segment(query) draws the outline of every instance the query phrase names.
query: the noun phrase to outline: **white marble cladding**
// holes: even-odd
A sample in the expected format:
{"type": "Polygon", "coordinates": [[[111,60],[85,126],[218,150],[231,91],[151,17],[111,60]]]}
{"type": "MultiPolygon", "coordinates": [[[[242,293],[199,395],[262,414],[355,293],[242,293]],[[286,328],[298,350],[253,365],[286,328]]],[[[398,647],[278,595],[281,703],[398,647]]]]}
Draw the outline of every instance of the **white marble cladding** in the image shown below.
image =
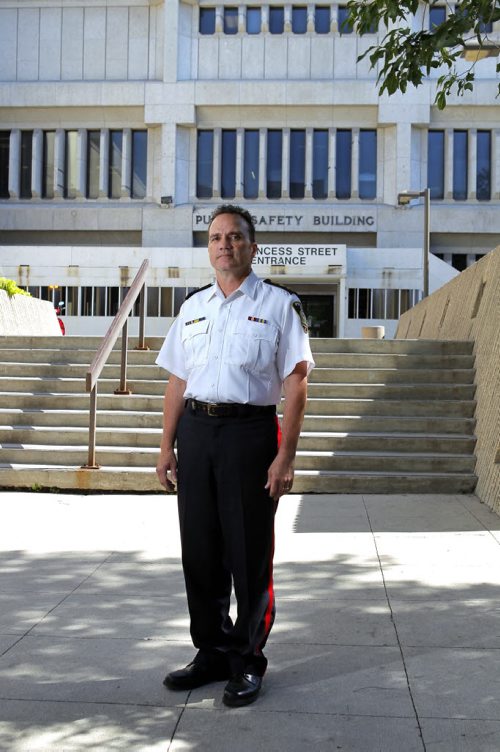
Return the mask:
{"type": "MultiPolygon", "coordinates": [[[[194,78],[202,80],[219,79],[309,80],[364,79],[375,80],[376,72],[369,70],[369,61],[365,60],[356,64],[357,57],[374,43],[374,36],[360,37],[355,35],[341,36],[337,34],[325,36],[310,33],[300,36],[289,33],[274,36],[267,33],[254,36],[243,34],[232,36],[218,34],[207,36],[199,36],[193,40],[191,70],[195,72],[194,78]]],[[[187,66],[179,67],[179,78],[190,78],[187,66]]]]}
{"type": "Polygon", "coordinates": [[[162,73],[163,14],[158,6],[141,3],[115,5],[108,2],[75,4],[55,2],[49,6],[39,3],[37,7],[4,7],[0,3],[0,81],[62,81],[143,80],[160,78],[162,73]]]}

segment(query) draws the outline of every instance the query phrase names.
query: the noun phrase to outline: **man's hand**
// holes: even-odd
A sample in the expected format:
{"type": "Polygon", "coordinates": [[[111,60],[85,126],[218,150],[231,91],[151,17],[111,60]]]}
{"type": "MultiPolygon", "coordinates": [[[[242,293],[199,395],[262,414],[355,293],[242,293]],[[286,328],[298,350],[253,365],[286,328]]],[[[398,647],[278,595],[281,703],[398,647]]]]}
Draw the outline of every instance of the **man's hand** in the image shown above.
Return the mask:
{"type": "Polygon", "coordinates": [[[175,487],[177,482],[177,460],[173,448],[161,452],[160,456],[157,463],[156,470],[157,476],[161,484],[167,491],[171,492],[175,491],[175,487]]]}
{"type": "Polygon", "coordinates": [[[293,484],[294,472],[294,461],[289,461],[278,453],[275,459],[269,468],[268,473],[268,481],[265,487],[269,492],[270,497],[277,501],[283,495],[290,492],[293,484]]]}

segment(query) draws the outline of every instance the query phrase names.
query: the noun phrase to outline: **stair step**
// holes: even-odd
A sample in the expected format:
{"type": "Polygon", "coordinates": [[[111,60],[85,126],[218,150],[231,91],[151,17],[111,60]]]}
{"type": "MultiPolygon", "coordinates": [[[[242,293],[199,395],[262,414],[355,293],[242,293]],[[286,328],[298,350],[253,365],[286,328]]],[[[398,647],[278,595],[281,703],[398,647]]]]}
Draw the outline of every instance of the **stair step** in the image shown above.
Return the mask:
{"type": "MultiPolygon", "coordinates": [[[[293,493],[327,493],[331,494],[346,493],[472,493],[477,480],[473,474],[453,473],[434,473],[340,472],[314,472],[300,471],[295,474],[293,493]]],[[[21,465],[17,468],[5,468],[0,465],[0,485],[4,488],[76,489],[81,490],[151,493],[165,493],[158,481],[153,469],[146,470],[138,468],[134,470],[126,467],[107,468],[103,467],[99,470],[82,469],[70,466],[50,467],[35,465],[21,465]]]]}

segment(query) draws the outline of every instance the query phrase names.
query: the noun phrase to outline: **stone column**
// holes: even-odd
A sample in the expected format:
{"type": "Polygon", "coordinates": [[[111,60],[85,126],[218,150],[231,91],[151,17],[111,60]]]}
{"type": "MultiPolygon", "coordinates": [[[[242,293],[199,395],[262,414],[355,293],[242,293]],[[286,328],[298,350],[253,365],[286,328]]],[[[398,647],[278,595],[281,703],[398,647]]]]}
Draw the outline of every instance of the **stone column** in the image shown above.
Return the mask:
{"type": "Polygon", "coordinates": [[[475,200],[477,196],[477,129],[473,128],[468,130],[468,168],[467,181],[468,185],[467,192],[467,198],[471,200],[475,200]]]}
{"type": "Polygon", "coordinates": [[[43,162],[43,131],[40,129],[34,129],[33,134],[32,161],[32,182],[31,189],[33,198],[42,198],[43,162]]]}
{"type": "Polygon", "coordinates": [[[312,198],[313,168],[313,128],[306,128],[305,160],[305,198],[312,198]]]}
{"type": "Polygon", "coordinates": [[[328,141],[329,145],[328,154],[328,198],[335,198],[336,190],[336,128],[328,128],[328,141]]]}
{"type": "Polygon", "coordinates": [[[261,127],[259,137],[259,185],[258,198],[266,198],[267,190],[267,129],[261,127]]]}
{"type": "Polygon", "coordinates": [[[236,135],[236,163],[235,186],[235,194],[236,198],[241,198],[243,195],[243,179],[244,139],[244,128],[237,128],[236,135]]]}
{"type": "Polygon", "coordinates": [[[101,129],[100,134],[99,170],[99,198],[107,198],[109,194],[109,150],[110,138],[109,129],[101,129]]]}
{"type": "Polygon", "coordinates": [[[500,199],[500,129],[493,129],[491,133],[492,138],[491,149],[491,195],[492,199],[500,199]]]}
{"type": "Polygon", "coordinates": [[[214,198],[219,198],[221,194],[221,156],[222,128],[214,128],[213,133],[213,190],[212,194],[214,198]]]}
{"type": "Polygon", "coordinates": [[[9,157],[9,167],[8,186],[10,198],[17,199],[20,197],[20,184],[21,162],[21,133],[20,129],[12,129],[10,134],[9,157]]]}
{"type": "Polygon", "coordinates": [[[57,129],[55,133],[54,146],[54,198],[60,198],[64,197],[65,156],[65,131],[62,129],[57,129]]]}
{"type": "Polygon", "coordinates": [[[351,166],[351,198],[355,199],[359,198],[359,138],[360,128],[352,128],[352,143],[351,166]]]}
{"type": "Polygon", "coordinates": [[[444,134],[444,198],[450,200],[453,196],[453,129],[447,128],[444,134]]]}
{"type": "Polygon", "coordinates": [[[87,129],[79,129],[77,139],[77,183],[76,196],[79,198],[85,198],[87,193],[87,129]]]}
{"type": "Polygon", "coordinates": [[[123,130],[122,145],[122,164],[121,187],[121,198],[131,198],[132,176],[132,130],[128,128],[123,130]]]}
{"type": "Polygon", "coordinates": [[[282,165],[281,194],[282,198],[289,198],[290,168],[290,128],[283,128],[282,133],[282,165]]]}

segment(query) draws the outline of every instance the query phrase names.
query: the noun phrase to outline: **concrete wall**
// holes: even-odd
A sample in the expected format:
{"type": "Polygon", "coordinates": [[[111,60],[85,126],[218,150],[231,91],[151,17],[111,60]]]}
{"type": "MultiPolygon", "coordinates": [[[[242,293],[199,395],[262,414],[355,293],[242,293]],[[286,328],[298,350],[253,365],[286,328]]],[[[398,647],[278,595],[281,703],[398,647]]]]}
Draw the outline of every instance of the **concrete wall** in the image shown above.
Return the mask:
{"type": "Polygon", "coordinates": [[[49,302],[18,294],[10,298],[4,290],[0,290],[0,335],[34,335],[39,336],[50,335],[54,336],[62,335],[53,305],[49,302]]]}
{"type": "Polygon", "coordinates": [[[500,514],[500,246],[402,316],[396,334],[398,338],[412,339],[473,340],[476,360],[476,420],[477,443],[476,447],[478,484],[476,492],[480,499],[500,514]]]}

